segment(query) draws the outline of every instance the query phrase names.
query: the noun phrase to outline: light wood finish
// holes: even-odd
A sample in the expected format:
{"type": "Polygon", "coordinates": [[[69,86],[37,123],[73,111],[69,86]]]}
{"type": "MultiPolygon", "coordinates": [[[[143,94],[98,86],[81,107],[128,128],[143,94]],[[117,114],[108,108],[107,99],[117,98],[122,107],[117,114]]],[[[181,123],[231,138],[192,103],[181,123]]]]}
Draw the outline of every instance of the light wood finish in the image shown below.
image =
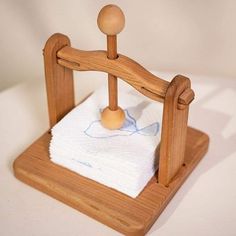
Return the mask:
{"type": "MultiPolygon", "coordinates": [[[[116,36],[108,36],[108,53],[104,51],[83,51],[72,48],[67,37],[60,34],[55,34],[47,41],[44,51],[45,71],[50,123],[51,127],[55,124],[68,112],[74,107],[74,95],[72,70],[87,71],[102,71],[109,74],[111,94],[115,91],[117,95],[116,77],[121,78],[147,97],[164,103],[161,142],[157,146],[154,154],[159,155],[159,170],[142,192],[135,200],[121,193],[52,163],[49,158],[49,144],[51,137],[49,132],[45,134],[33,144],[21,155],[14,161],[14,172],[16,177],[30,185],[75,208],[126,235],[139,236],[144,235],[150,228],[187,177],[207,151],[209,142],[208,136],[200,131],[187,127],[189,105],[194,97],[189,78],[180,75],[176,76],[170,83],[155,76],[131,59],[122,55],[116,56],[116,36]]],[[[112,35],[119,33],[123,27],[117,19],[124,18],[116,6],[107,6],[100,13],[98,24],[105,34],[112,35]],[[111,7],[114,14],[111,14],[111,7]]],[[[112,125],[120,122],[123,112],[117,105],[117,96],[109,99],[112,110],[108,107],[104,112],[104,117],[109,118],[105,125],[112,121],[112,125]],[[110,119],[113,114],[115,118],[110,119]]]]}
{"type": "MultiPolygon", "coordinates": [[[[118,106],[118,94],[117,81],[117,77],[111,74],[108,74],[108,85],[109,105],[102,111],[101,116],[101,123],[105,128],[113,130],[121,128],[123,126],[125,119],[125,114],[123,110],[119,107],[118,106]]],[[[117,56],[117,39],[116,35],[107,35],[107,55],[108,59],[112,60],[116,60],[117,56]]]]}
{"type": "Polygon", "coordinates": [[[189,105],[192,101],[193,100],[195,95],[193,90],[190,88],[186,88],[188,89],[185,89],[183,93],[179,96],[178,103],[185,105],[189,105]]]}
{"type": "MultiPolygon", "coordinates": [[[[57,52],[58,60],[59,64],[74,70],[83,71],[100,71],[112,74],[117,77],[122,79],[139,91],[143,88],[151,92],[155,96],[161,100],[163,100],[165,96],[166,91],[169,84],[168,82],[157,77],[149,72],[136,62],[129,58],[118,53],[119,57],[115,60],[108,60],[106,51],[84,51],[72,48],[73,47],[65,47],[57,52]]],[[[141,91],[143,94],[145,92],[141,91]]]]}
{"type": "MultiPolygon", "coordinates": [[[[117,77],[111,74],[108,74],[108,85],[109,103],[109,108],[112,112],[113,111],[117,110],[118,106],[118,94],[117,81],[117,77]]],[[[110,36],[108,34],[107,39],[107,58],[113,60],[117,58],[117,39],[116,35],[110,36]]]]}
{"type": "Polygon", "coordinates": [[[152,179],[138,197],[133,199],[121,193],[66,169],[51,162],[48,155],[48,148],[51,137],[50,133],[45,134],[35,142],[22,154],[14,161],[14,172],[16,177],[22,181],[55,198],[70,206],[126,235],[135,236],[143,236],[151,227],[181,185],[206,152],[208,147],[208,137],[203,133],[194,129],[188,128],[188,134],[185,155],[185,166],[180,168],[178,173],[167,187],[157,183],[157,178],[153,177],[152,179]]]}
{"type": "MultiPolygon", "coordinates": [[[[188,104],[193,100],[194,94],[190,87],[190,81],[186,78],[182,76],[177,76],[170,82],[172,83],[167,83],[168,87],[166,90],[164,98],[164,108],[163,119],[162,134],[160,150],[159,181],[166,186],[167,186],[178,171],[181,166],[184,162],[184,152],[185,148],[186,134],[188,114],[188,104]]],[[[121,108],[118,112],[109,108],[110,112],[106,109],[102,112],[101,117],[102,124],[107,128],[113,129],[117,129],[121,127],[125,119],[124,114],[121,114],[121,108]],[[118,119],[124,119],[119,121],[118,119]],[[114,122],[111,120],[114,119],[114,122]],[[119,115],[116,117],[114,116],[119,115]]],[[[67,46],[58,51],[57,55],[61,57],[61,52],[66,48],[70,50],[67,54],[71,56],[75,50],[67,46]]],[[[141,90],[143,94],[148,95],[142,90],[147,90],[149,94],[151,92],[142,85],[144,84],[140,84],[141,90]]],[[[89,54],[85,53],[85,58],[91,61],[91,58],[88,58],[89,54]]],[[[135,82],[133,80],[129,82],[131,85],[136,86],[135,82]]],[[[115,60],[106,59],[109,61],[117,61],[120,57],[115,60]]],[[[147,83],[150,89],[153,84],[147,83]]],[[[159,82],[165,81],[160,79],[159,79],[159,82]]],[[[141,71],[145,71],[142,67],[141,71]]],[[[127,60],[124,64],[127,65],[127,60]]],[[[119,72],[122,71],[119,67],[119,72]]],[[[115,91],[111,91],[111,93],[115,91]]]]}
{"type": "Polygon", "coordinates": [[[118,6],[110,4],[103,7],[99,13],[97,20],[97,23],[99,28],[104,34],[109,35],[116,35],[120,33],[124,27],[125,25],[125,17],[122,11],[118,6]]]}
{"type": "Polygon", "coordinates": [[[108,59],[115,60],[113,59],[117,59],[118,56],[117,51],[117,36],[115,35],[109,36],[111,35],[107,35],[107,55],[108,59]]]}
{"type": "Polygon", "coordinates": [[[50,127],[52,127],[66,114],[74,107],[74,98],[73,75],[73,71],[70,69],[60,65],[57,62],[57,51],[66,46],[70,46],[70,41],[68,37],[64,35],[58,33],[51,36],[46,43],[43,51],[44,57],[45,76],[46,80],[46,84],[48,103],[49,118],[50,122],[50,127]]]}
{"type": "Polygon", "coordinates": [[[110,74],[108,74],[108,89],[109,105],[109,109],[112,111],[116,111],[118,107],[118,93],[117,82],[117,78],[114,76],[110,74]]]}
{"type": "MultiPolygon", "coordinates": [[[[106,51],[84,51],[72,48],[73,47],[65,47],[57,52],[58,60],[59,64],[68,68],[79,71],[100,71],[108,73],[113,75],[124,80],[125,81],[141,93],[151,99],[158,101],[163,102],[165,97],[166,92],[169,85],[169,82],[162,79],[154,75],[148,71],[139,64],[133,60],[123,55],[119,54],[118,53],[119,57],[115,60],[108,60],[106,51]]],[[[185,95],[184,98],[178,101],[181,105],[185,100],[185,95]]],[[[192,91],[192,97],[194,94],[192,91]]],[[[189,104],[187,101],[185,103],[189,104]]]]}
{"type": "MultiPolygon", "coordinates": [[[[162,129],[160,151],[159,174],[159,183],[163,184],[166,186],[168,186],[171,180],[176,174],[184,163],[185,150],[186,146],[187,123],[188,119],[188,105],[186,105],[185,109],[178,109],[178,103],[180,94],[184,93],[188,94],[190,90],[191,92],[190,85],[191,87],[190,81],[188,78],[179,75],[174,78],[169,85],[166,95],[164,103],[164,108],[162,122],[162,129]]],[[[190,97],[186,96],[187,100],[190,97]]]]}
{"type": "Polygon", "coordinates": [[[123,110],[119,107],[118,106],[116,110],[112,110],[108,107],[106,107],[103,111],[101,115],[101,124],[106,128],[111,130],[115,130],[121,128],[123,125],[125,118],[125,114],[123,110]]]}
{"type": "MultiPolygon", "coordinates": [[[[116,60],[118,56],[117,53],[117,34],[121,32],[125,24],[125,18],[123,13],[120,8],[114,5],[108,5],[103,7],[98,16],[97,22],[99,27],[101,31],[107,35],[107,58],[110,60],[116,60]]],[[[104,127],[110,129],[118,129],[122,127],[125,120],[125,116],[124,112],[120,107],[118,110],[118,97],[117,78],[115,75],[108,73],[108,85],[109,103],[108,107],[103,110],[101,114],[101,122],[104,127]]]]}

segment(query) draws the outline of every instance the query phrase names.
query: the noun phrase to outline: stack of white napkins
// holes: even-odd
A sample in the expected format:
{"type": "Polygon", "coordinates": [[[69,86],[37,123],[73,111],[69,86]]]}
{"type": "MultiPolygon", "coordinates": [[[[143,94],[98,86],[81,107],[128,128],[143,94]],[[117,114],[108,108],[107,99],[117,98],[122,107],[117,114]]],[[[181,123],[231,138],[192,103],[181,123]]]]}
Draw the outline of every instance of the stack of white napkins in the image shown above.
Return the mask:
{"type": "Polygon", "coordinates": [[[161,123],[163,106],[159,103],[151,100],[140,94],[129,86],[122,84],[119,89],[119,106],[125,109],[126,121],[122,129],[110,131],[102,127],[100,121],[100,113],[107,105],[107,88],[103,87],[94,92],[86,101],[76,107],[70,112],[58,123],[52,129],[52,137],[50,145],[50,156],[52,161],[82,175],[121,192],[132,197],[136,197],[143,189],[154,174],[158,167],[158,158],[154,156],[155,149],[160,141],[161,123]]]}

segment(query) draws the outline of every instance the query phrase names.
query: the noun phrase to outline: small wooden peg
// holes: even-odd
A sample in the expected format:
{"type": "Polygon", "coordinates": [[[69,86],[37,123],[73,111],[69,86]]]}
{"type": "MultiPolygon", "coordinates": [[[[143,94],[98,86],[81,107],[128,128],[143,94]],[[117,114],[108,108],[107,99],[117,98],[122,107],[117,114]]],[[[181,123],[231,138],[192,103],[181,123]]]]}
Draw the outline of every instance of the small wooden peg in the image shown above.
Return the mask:
{"type": "MultiPolygon", "coordinates": [[[[103,7],[100,12],[98,16],[97,23],[99,28],[103,33],[107,35],[107,55],[108,59],[114,60],[118,57],[117,52],[117,38],[116,34],[120,33],[124,27],[125,23],[125,18],[123,13],[119,7],[115,5],[108,5],[103,7]]],[[[117,81],[117,77],[111,74],[108,74],[108,84],[109,102],[109,106],[102,111],[101,116],[101,122],[104,127],[110,129],[117,129],[121,128],[125,120],[125,116],[124,112],[118,105],[118,96],[117,81]]]]}

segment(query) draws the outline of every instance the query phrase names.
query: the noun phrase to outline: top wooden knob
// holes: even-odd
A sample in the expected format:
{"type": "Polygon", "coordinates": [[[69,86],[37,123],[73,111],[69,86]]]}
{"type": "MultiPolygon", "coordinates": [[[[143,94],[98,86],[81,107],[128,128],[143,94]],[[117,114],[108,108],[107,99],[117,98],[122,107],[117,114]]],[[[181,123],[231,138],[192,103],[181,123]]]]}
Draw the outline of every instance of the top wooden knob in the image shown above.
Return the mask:
{"type": "Polygon", "coordinates": [[[125,25],[125,17],[122,11],[118,6],[114,5],[107,5],[103,7],[99,13],[97,20],[97,23],[99,28],[104,34],[109,35],[115,35],[120,33],[123,29],[125,25]]]}

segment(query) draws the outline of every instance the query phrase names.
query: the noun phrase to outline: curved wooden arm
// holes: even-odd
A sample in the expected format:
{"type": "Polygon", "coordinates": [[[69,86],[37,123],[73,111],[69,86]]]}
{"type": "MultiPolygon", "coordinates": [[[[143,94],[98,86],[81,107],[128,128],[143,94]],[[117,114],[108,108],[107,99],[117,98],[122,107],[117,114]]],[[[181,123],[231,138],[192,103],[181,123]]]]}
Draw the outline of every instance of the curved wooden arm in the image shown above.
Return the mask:
{"type": "MultiPolygon", "coordinates": [[[[69,46],[65,46],[57,52],[58,64],[71,69],[81,71],[100,71],[108,73],[113,75],[122,79],[128,83],[137,90],[144,95],[154,100],[158,101],[163,102],[165,97],[169,82],[162,79],[152,74],[139,64],[133,60],[123,55],[119,54],[118,58],[114,60],[110,60],[107,56],[107,52],[102,50],[98,51],[86,51],[75,49],[69,46]]],[[[183,109],[193,100],[194,96],[194,92],[189,88],[185,93],[185,91],[180,95],[179,100],[178,108],[183,109]]]]}
{"type": "Polygon", "coordinates": [[[72,69],[82,71],[86,71],[91,70],[96,71],[100,71],[112,74],[122,79],[128,83],[140,92],[146,96],[152,99],[160,101],[164,99],[169,82],[168,82],[157,77],[148,71],[136,62],[129,58],[125,56],[119,54],[119,57],[117,59],[113,60],[108,59],[106,51],[84,51],[76,49],[67,46],[58,51],[57,55],[59,64],[72,69]]]}

